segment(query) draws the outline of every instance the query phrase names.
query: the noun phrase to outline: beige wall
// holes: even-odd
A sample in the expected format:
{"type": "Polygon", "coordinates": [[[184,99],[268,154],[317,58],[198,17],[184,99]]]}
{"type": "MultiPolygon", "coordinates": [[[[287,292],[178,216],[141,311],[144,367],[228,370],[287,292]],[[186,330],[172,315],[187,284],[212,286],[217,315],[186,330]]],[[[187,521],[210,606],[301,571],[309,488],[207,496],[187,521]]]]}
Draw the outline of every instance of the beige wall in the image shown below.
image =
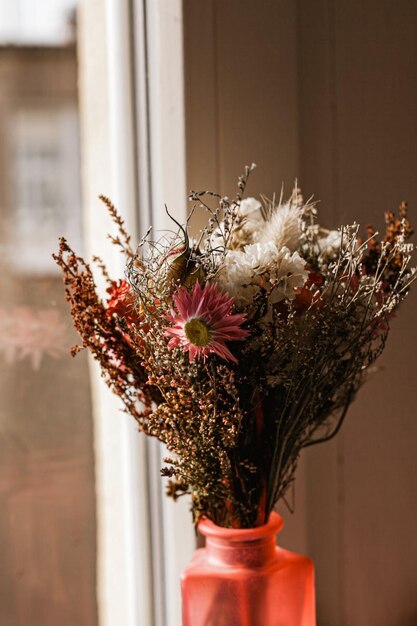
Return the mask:
{"type": "Polygon", "coordinates": [[[283,181],[289,193],[298,171],[298,140],[296,49],[296,12],[294,2],[275,2],[260,4],[244,0],[228,0],[224,2],[184,0],[185,55],[187,164],[188,186],[194,189],[208,189],[231,195],[235,191],[237,179],[246,164],[257,163],[258,169],[251,180],[247,191],[251,194],[279,192],[283,181]]]}
{"type": "MultiPolygon", "coordinates": [[[[417,217],[417,75],[415,69],[417,46],[417,4],[411,0],[359,3],[340,1],[331,2],[302,3],[299,39],[300,82],[301,178],[309,194],[315,188],[325,207],[329,206],[328,219],[372,221],[382,228],[381,211],[396,207],[401,199],[408,199],[413,222],[417,217]],[[317,34],[316,43],[305,44],[311,31],[317,34]],[[308,94],[314,93],[314,107],[308,107],[308,94]]],[[[417,623],[417,607],[415,575],[417,559],[417,541],[415,535],[417,506],[415,442],[417,438],[416,400],[417,332],[416,326],[417,294],[415,289],[394,322],[386,351],[379,364],[381,369],[362,390],[352,408],[342,435],[329,451],[312,450],[308,509],[315,515],[310,526],[312,551],[322,571],[336,573],[337,577],[327,577],[327,591],[337,579],[337,604],[323,612],[330,625],[338,614],[340,623],[350,625],[410,626],[417,623]],[[336,481],[328,478],[320,455],[333,454],[336,481]],[[338,548],[337,557],[321,551],[324,536],[329,536],[338,548]],[[322,507],[338,520],[333,531],[331,517],[317,512],[322,507]],[[331,486],[328,495],[322,485],[331,486]],[[328,506],[336,500],[336,508],[328,506]]]]}
{"type": "MultiPolygon", "coordinates": [[[[409,201],[412,219],[417,225],[417,69],[417,5],[414,0],[352,2],[347,0],[281,0],[259,3],[248,0],[184,0],[188,179],[188,188],[211,189],[230,194],[244,164],[254,161],[259,165],[247,190],[251,194],[279,192],[282,181],[288,189],[297,175],[306,196],[313,194],[321,201],[320,214],[330,227],[356,219],[365,225],[369,220],[382,227],[384,210],[395,208],[403,198],[409,201]]],[[[362,389],[337,440],[308,451],[303,460],[296,489],[296,514],[285,514],[289,530],[284,538],[287,546],[309,553],[316,562],[319,626],[412,626],[417,624],[416,570],[417,556],[416,518],[417,364],[417,288],[395,319],[386,351],[379,363],[380,369],[362,389]]]]}

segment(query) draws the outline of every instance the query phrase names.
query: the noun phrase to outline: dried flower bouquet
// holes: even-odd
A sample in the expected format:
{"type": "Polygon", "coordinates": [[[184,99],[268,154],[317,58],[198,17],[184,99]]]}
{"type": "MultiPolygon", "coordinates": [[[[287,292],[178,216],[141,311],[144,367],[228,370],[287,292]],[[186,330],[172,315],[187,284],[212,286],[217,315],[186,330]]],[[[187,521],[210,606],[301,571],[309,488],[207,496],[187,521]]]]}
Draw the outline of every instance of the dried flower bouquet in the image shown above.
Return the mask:
{"type": "Polygon", "coordinates": [[[416,268],[409,267],[413,245],[406,242],[412,233],[404,202],[397,215],[386,213],[386,235],[380,241],[370,225],[363,241],[357,224],[329,232],[319,226],[314,203],[304,203],[297,188],[287,202],[242,197],[252,166],[245,169],[234,201],[209,192],[191,193],[190,200],[208,213],[208,223],[196,241],[189,238],[188,223],[155,243],[148,232],[134,252],[123,222],[108,199],[102,197],[119,229],[119,236],[113,240],[127,257],[126,280],[112,281],[100,259],[95,259],[108,283],[108,299],[100,299],[91,269],[62,238],[56,260],[62,269],[76,330],[100,364],[105,379],[145,434],[159,438],[172,454],[161,473],[168,478],[168,494],[175,498],[190,492],[195,522],[204,514],[220,526],[246,528],[264,524],[274,506],[291,485],[301,449],[335,436],[368,368],[383,351],[388,332],[388,323],[416,276],[416,268]]]}

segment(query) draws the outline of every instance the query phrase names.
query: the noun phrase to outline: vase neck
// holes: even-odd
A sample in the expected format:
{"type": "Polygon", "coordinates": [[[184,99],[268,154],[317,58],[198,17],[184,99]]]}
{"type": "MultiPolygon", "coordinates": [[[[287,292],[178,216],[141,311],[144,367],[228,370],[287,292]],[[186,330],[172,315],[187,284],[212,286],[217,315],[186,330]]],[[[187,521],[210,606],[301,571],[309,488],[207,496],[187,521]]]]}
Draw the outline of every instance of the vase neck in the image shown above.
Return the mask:
{"type": "Polygon", "coordinates": [[[267,524],[257,528],[247,529],[228,529],[217,526],[207,520],[203,520],[199,526],[200,531],[206,536],[206,557],[213,565],[229,567],[261,567],[266,565],[274,559],[276,543],[276,534],[283,526],[282,518],[273,512],[267,524]]]}
{"type": "Polygon", "coordinates": [[[247,542],[231,542],[208,537],[206,544],[206,551],[209,562],[221,566],[230,566],[261,567],[267,564],[273,559],[275,551],[275,537],[267,539],[247,542]]]}

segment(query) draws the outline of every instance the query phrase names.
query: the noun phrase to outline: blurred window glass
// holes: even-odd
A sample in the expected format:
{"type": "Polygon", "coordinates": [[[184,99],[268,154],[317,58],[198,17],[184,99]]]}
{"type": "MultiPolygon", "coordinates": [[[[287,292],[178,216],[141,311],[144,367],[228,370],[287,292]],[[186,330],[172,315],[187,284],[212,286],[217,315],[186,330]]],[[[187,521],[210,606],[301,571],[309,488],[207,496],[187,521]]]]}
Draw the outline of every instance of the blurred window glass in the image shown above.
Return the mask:
{"type": "Polygon", "coordinates": [[[0,43],[9,44],[16,44],[57,45],[69,42],[74,39],[74,19],[76,4],[73,0],[0,0],[0,43]]]}
{"type": "Polygon", "coordinates": [[[51,261],[51,250],[55,250],[58,232],[62,232],[77,250],[81,248],[80,215],[79,164],[78,153],[78,117],[76,105],[68,103],[54,108],[21,109],[13,115],[10,121],[13,160],[12,187],[14,198],[14,207],[11,213],[11,226],[8,240],[9,254],[9,262],[19,271],[41,274],[57,273],[58,269],[51,261]],[[13,252],[18,248],[22,251],[17,255],[13,252]]]}
{"type": "Polygon", "coordinates": [[[96,539],[93,434],[90,387],[86,354],[70,359],[69,348],[79,340],[73,329],[64,297],[62,279],[51,257],[61,235],[65,235],[77,251],[81,251],[81,219],[76,48],[67,35],[74,25],[73,17],[66,21],[72,2],[0,1],[0,196],[0,602],[0,624],[15,626],[37,625],[48,626],[97,626],[96,585],[96,539]]]}

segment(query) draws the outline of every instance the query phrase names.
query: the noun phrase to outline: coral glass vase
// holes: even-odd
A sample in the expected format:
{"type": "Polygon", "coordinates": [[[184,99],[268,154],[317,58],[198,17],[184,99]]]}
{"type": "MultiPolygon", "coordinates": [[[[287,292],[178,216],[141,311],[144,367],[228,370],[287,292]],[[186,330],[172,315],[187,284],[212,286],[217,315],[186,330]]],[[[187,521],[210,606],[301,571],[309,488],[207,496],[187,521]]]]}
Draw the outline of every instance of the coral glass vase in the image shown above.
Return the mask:
{"type": "Polygon", "coordinates": [[[266,525],[251,529],[229,529],[220,527],[207,520],[200,521],[199,529],[206,538],[206,547],[197,551],[182,576],[183,626],[316,626],[315,609],[314,568],[311,560],[276,546],[276,534],[283,528],[282,516],[272,513],[266,525]]]}

